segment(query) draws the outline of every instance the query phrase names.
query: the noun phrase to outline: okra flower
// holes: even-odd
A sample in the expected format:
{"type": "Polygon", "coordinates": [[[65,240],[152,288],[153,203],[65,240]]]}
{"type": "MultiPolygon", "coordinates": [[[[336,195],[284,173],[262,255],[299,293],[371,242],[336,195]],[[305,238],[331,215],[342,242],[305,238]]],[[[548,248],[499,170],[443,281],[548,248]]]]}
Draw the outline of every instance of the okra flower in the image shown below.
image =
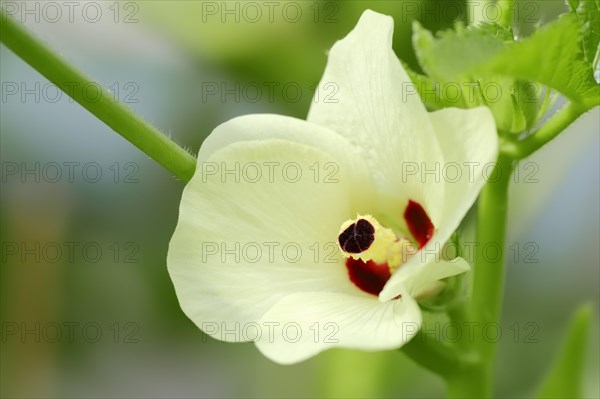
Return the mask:
{"type": "Polygon", "coordinates": [[[331,347],[379,350],[398,348],[413,337],[421,323],[421,313],[416,300],[439,289],[443,279],[469,270],[465,259],[446,260],[438,254],[474,202],[485,181],[484,169],[497,158],[498,144],[494,120],[488,108],[449,109],[428,113],[418,95],[410,95],[411,82],[391,47],[393,21],[390,17],[366,10],[354,30],[332,47],[321,85],[335,86],[337,95],[313,101],[307,121],[276,115],[245,115],[219,125],[201,146],[196,173],[183,192],[178,223],[168,249],[168,268],[182,309],[193,322],[208,334],[225,341],[254,341],[264,356],[281,363],[297,363],[331,347]],[[449,176],[441,172],[451,165],[458,171],[449,176]]]}

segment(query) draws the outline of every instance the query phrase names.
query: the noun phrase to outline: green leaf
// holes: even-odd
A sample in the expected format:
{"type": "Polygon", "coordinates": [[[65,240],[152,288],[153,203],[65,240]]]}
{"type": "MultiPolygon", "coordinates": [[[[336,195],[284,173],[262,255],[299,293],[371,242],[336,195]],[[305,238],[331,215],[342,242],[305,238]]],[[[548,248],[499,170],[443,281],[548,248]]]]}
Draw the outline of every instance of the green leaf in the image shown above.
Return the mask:
{"type": "Polygon", "coordinates": [[[417,56],[422,68],[429,76],[411,76],[419,88],[419,92],[430,109],[452,106],[467,108],[485,104],[492,110],[499,130],[505,132],[521,133],[537,123],[542,90],[526,81],[518,81],[513,77],[500,74],[480,73],[475,67],[493,59],[514,42],[512,29],[489,23],[484,23],[466,28],[457,24],[454,30],[441,32],[436,37],[415,22],[413,26],[414,31],[413,40],[417,56]],[[437,107],[431,100],[432,92],[438,99],[437,107]]]}
{"type": "Polygon", "coordinates": [[[413,43],[419,63],[427,75],[440,82],[454,82],[457,78],[466,77],[471,75],[464,65],[480,65],[492,57],[505,47],[507,35],[512,39],[512,34],[504,28],[491,24],[483,24],[478,27],[465,28],[460,25],[455,26],[455,30],[449,30],[441,32],[435,37],[418,23],[413,22],[413,43]]]}
{"type": "Polygon", "coordinates": [[[513,43],[497,53],[487,61],[480,63],[468,61],[471,67],[464,67],[472,72],[507,75],[516,78],[539,82],[557,90],[574,102],[590,107],[600,104],[600,85],[596,83],[593,74],[593,70],[584,58],[580,44],[581,26],[577,18],[572,15],[563,15],[559,20],[534,33],[531,37],[523,41],[513,43]]]}
{"type": "Polygon", "coordinates": [[[594,69],[598,64],[600,57],[599,45],[600,43],[600,0],[567,0],[567,4],[571,12],[576,15],[583,28],[582,33],[582,47],[585,58],[594,69]]]}
{"type": "Polygon", "coordinates": [[[448,88],[443,89],[439,82],[437,82],[425,75],[422,75],[410,69],[407,65],[403,63],[404,67],[412,81],[417,91],[428,110],[433,111],[448,107],[454,107],[465,108],[466,106],[461,95],[460,97],[457,88],[453,91],[448,88]]]}
{"type": "MultiPolygon", "coordinates": [[[[419,62],[429,77],[439,82],[465,82],[479,80],[483,84],[491,82],[498,82],[498,76],[505,76],[517,80],[538,82],[558,91],[573,101],[589,108],[600,104],[600,85],[595,81],[592,68],[586,60],[581,42],[586,40],[585,35],[594,39],[594,28],[590,28],[590,20],[583,24],[574,14],[565,14],[558,20],[537,31],[530,37],[522,41],[514,42],[510,40],[512,33],[510,29],[491,24],[482,24],[477,27],[464,28],[459,26],[453,31],[446,31],[435,37],[416,23],[414,25],[413,42],[419,62]]],[[[537,100],[536,107],[520,104],[525,114],[535,114],[540,105],[537,100]]],[[[497,104],[496,108],[506,109],[513,105],[509,98],[504,98],[501,104],[497,104]]],[[[588,39],[586,47],[591,47],[592,41],[597,48],[597,41],[588,39]]],[[[511,131],[516,126],[504,125],[504,130],[511,131]]],[[[476,98],[474,103],[469,102],[470,98],[466,102],[468,106],[478,105],[476,98]]],[[[575,0],[570,1],[581,10],[581,4],[575,0]]],[[[526,118],[528,127],[531,127],[530,118],[526,118]]]]}
{"type": "Polygon", "coordinates": [[[563,347],[556,361],[538,392],[537,398],[579,398],[582,396],[581,387],[581,382],[587,343],[587,336],[593,316],[592,306],[588,305],[584,305],[576,312],[571,321],[563,347]]]}

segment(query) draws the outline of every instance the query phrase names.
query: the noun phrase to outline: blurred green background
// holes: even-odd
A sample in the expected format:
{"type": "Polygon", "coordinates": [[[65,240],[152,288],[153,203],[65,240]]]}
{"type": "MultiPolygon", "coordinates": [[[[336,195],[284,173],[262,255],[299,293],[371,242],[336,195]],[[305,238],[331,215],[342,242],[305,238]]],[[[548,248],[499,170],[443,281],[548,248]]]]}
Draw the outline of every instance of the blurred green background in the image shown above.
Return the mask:
{"type": "MultiPolygon", "coordinates": [[[[223,344],[206,337],[181,313],[165,264],[167,246],[175,225],[183,185],[68,98],[3,46],[0,50],[2,191],[1,200],[1,395],[7,397],[440,397],[445,393],[440,379],[416,367],[398,351],[372,353],[332,350],[295,366],[279,366],[262,357],[252,344],[223,344]]],[[[398,56],[418,70],[410,41],[410,21],[418,19],[430,30],[449,28],[456,18],[465,20],[467,4],[461,1],[307,1],[287,2],[113,1],[77,2],[72,14],[62,2],[57,2],[60,15],[45,2],[1,2],[4,7],[81,69],[112,90],[113,94],[194,153],[214,127],[234,116],[258,112],[278,113],[304,118],[326,62],[327,48],[350,31],[366,7],[395,17],[394,47],[398,56]]],[[[512,187],[508,245],[518,244],[520,256],[509,256],[507,287],[497,365],[497,396],[522,397],[533,391],[555,355],[570,314],[581,302],[592,302],[597,313],[600,284],[599,143],[600,113],[595,109],[521,167],[512,187]]],[[[548,22],[565,10],[562,1],[520,1],[516,25],[519,35],[528,35],[536,24],[548,22]]],[[[599,397],[599,330],[596,316],[587,358],[584,392],[587,397],[599,397]]]]}

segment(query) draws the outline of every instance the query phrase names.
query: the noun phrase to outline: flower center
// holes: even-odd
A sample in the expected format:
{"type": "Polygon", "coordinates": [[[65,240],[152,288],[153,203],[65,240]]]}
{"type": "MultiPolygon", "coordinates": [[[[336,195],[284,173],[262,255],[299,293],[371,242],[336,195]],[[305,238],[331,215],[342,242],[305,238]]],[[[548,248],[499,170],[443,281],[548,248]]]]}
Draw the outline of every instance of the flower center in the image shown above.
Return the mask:
{"type": "MultiPolygon", "coordinates": [[[[418,251],[408,237],[396,235],[392,229],[384,227],[371,215],[357,215],[356,219],[346,221],[342,224],[338,238],[339,247],[346,260],[346,266],[351,282],[365,292],[375,295],[379,294],[393,273],[414,254],[418,251]]],[[[404,215],[408,228],[414,239],[418,244],[418,249],[422,248],[433,235],[434,227],[425,211],[421,205],[411,200],[405,210],[404,215]]]]}

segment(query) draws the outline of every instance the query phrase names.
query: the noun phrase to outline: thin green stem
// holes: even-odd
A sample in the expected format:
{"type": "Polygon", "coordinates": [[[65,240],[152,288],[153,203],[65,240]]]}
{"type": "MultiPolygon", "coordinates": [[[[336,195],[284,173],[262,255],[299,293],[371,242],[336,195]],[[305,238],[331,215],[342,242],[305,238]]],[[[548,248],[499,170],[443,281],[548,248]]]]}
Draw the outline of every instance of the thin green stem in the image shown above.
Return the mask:
{"type": "Polygon", "coordinates": [[[183,181],[189,181],[194,173],[196,161],[194,157],[154,127],[121,103],[116,101],[112,93],[104,88],[99,91],[101,86],[70,65],[41,41],[26,30],[23,26],[7,16],[0,9],[0,41],[32,67],[99,119],[107,125],[183,181]]]}
{"type": "Polygon", "coordinates": [[[506,141],[502,143],[501,150],[504,154],[508,155],[515,159],[519,160],[527,157],[555,138],[588,110],[588,108],[575,103],[570,103],[564,107],[545,123],[542,127],[522,141],[506,141]]]}

